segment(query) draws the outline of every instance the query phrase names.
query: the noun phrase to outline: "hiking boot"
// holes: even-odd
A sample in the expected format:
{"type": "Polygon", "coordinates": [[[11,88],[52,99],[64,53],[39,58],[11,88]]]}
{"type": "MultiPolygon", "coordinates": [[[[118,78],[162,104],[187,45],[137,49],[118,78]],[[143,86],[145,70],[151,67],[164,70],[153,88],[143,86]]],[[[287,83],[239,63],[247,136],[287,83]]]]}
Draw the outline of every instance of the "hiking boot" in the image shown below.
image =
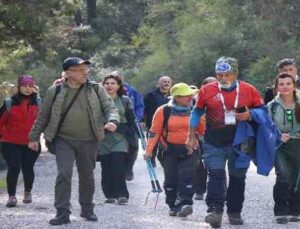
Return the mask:
{"type": "Polygon", "coordinates": [[[296,216],[291,216],[289,219],[290,222],[300,222],[300,218],[296,216]]]}
{"type": "Polygon", "coordinates": [[[48,222],[50,223],[48,224],[55,225],[61,225],[70,223],[70,217],[69,219],[70,211],[67,209],[59,209],[61,210],[57,210],[56,216],[48,222]]]}
{"type": "Polygon", "coordinates": [[[242,218],[240,213],[231,213],[233,214],[228,214],[229,223],[232,225],[243,225],[244,222],[242,218]]]}
{"type": "Polygon", "coordinates": [[[32,201],[32,197],[31,192],[26,192],[25,190],[24,195],[23,203],[31,203],[32,201]]]}
{"type": "Polygon", "coordinates": [[[222,212],[213,211],[209,213],[205,218],[205,222],[210,224],[212,228],[217,228],[221,227],[222,219],[222,212]]]}
{"type": "Polygon", "coordinates": [[[107,199],[103,202],[110,204],[115,204],[116,203],[116,199],[114,198],[109,198],[107,199]]]}
{"type": "Polygon", "coordinates": [[[6,205],[8,207],[16,207],[17,203],[17,200],[15,196],[9,196],[9,198],[6,205]]]}
{"type": "Polygon", "coordinates": [[[203,200],[204,198],[204,194],[196,193],[194,197],[194,200],[203,200]]]}
{"type": "Polygon", "coordinates": [[[181,217],[187,217],[187,216],[192,214],[193,212],[193,210],[192,205],[185,205],[181,207],[178,213],[178,216],[181,217]]]}
{"type": "Polygon", "coordinates": [[[117,198],[117,204],[120,205],[126,205],[128,202],[128,198],[124,197],[121,197],[117,198]]]}
{"type": "Polygon", "coordinates": [[[281,224],[287,224],[289,220],[288,220],[287,216],[277,216],[276,219],[276,223],[281,224]]]}
{"type": "Polygon", "coordinates": [[[170,207],[169,214],[168,212],[169,216],[177,216],[178,212],[178,209],[177,209],[173,207],[171,209],[170,207]]]}
{"type": "Polygon", "coordinates": [[[98,221],[98,219],[96,215],[92,212],[93,213],[87,214],[82,213],[81,212],[80,217],[84,218],[88,221],[94,222],[98,221]]]}

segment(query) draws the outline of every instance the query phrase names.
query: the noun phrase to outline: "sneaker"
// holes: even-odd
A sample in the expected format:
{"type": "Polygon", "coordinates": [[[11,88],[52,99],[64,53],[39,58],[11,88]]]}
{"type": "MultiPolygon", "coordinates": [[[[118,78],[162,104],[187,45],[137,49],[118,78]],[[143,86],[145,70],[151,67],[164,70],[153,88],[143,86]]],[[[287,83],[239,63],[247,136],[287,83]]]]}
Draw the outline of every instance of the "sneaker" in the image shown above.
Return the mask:
{"type": "Polygon", "coordinates": [[[128,202],[128,198],[124,197],[121,197],[117,198],[117,204],[120,205],[126,205],[128,202]]]}
{"type": "Polygon", "coordinates": [[[17,200],[15,196],[9,196],[9,198],[6,205],[8,207],[16,207],[17,203],[17,200]]]}
{"type": "Polygon", "coordinates": [[[98,221],[98,220],[97,216],[93,213],[89,214],[85,214],[81,213],[80,216],[80,217],[84,218],[88,221],[94,222],[98,221]]]}
{"type": "Polygon", "coordinates": [[[32,197],[31,192],[26,192],[25,190],[24,195],[23,203],[31,203],[32,201],[32,197]]]}
{"type": "Polygon", "coordinates": [[[209,213],[205,218],[205,222],[210,224],[212,228],[217,228],[221,227],[222,219],[222,214],[221,212],[213,211],[209,213]]]}
{"type": "Polygon", "coordinates": [[[276,219],[276,223],[281,224],[287,224],[289,220],[288,219],[286,216],[277,216],[276,219]]]}
{"type": "Polygon", "coordinates": [[[196,193],[194,197],[194,200],[203,200],[204,198],[204,194],[196,193]]]}
{"type": "Polygon", "coordinates": [[[240,213],[231,213],[233,214],[228,214],[229,223],[232,225],[243,225],[244,222],[242,218],[240,213]]]}
{"type": "Polygon", "coordinates": [[[178,213],[178,216],[181,217],[187,217],[187,216],[192,214],[193,212],[193,210],[192,205],[185,205],[181,207],[178,213]]]}
{"type": "Polygon", "coordinates": [[[116,203],[116,199],[114,198],[109,198],[107,199],[103,202],[110,204],[115,204],[116,203]]]}

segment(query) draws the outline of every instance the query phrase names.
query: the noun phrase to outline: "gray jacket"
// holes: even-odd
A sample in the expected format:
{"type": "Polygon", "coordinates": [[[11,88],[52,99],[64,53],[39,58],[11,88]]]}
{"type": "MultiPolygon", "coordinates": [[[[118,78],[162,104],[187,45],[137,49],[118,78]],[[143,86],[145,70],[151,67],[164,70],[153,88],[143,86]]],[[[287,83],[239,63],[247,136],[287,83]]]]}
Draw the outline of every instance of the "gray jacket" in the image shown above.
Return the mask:
{"type": "MultiPolygon", "coordinates": [[[[60,92],[58,93],[54,102],[53,101],[55,96],[56,90],[56,86],[53,86],[48,89],[40,108],[39,114],[29,135],[30,141],[39,141],[41,133],[45,133],[44,134],[45,139],[51,142],[55,137],[57,130],[62,114],[63,103],[69,87],[65,82],[61,86],[60,92]]],[[[88,103],[88,110],[89,116],[94,133],[98,141],[104,140],[104,124],[107,122],[112,121],[119,124],[120,117],[117,108],[116,108],[112,99],[107,93],[105,89],[101,85],[88,81],[83,89],[86,94],[88,103]]]]}
{"type": "Polygon", "coordinates": [[[289,133],[292,137],[293,138],[300,138],[300,123],[298,123],[294,114],[295,114],[295,104],[291,109],[292,114],[292,119],[293,120],[289,121],[288,120],[286,112],[287,109],[286,109],[280,96],[278,94],[272,101],[267,104],[268,108],[268,111],[275,123],[282,133],[289,133]]]}

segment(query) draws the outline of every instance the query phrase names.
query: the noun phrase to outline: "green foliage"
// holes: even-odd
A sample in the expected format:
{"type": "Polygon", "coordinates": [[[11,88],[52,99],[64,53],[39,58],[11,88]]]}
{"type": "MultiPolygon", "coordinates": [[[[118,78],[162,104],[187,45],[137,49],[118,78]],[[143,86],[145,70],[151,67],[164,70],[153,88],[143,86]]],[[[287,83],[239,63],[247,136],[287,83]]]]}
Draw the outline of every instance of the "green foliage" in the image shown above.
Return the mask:
{"type": "Polygon", "coordinates": [[[113,0],[72,0],[62,1],[56,0],[46,1],[30,0],[26,1],[18,0],[1,0],[0,5],[0,68],[1,80],[8,80],[15,82],[18,75],[25,73],[32,74],[40,84],[42,93],[60,73],[62,60],[68,56],[78,56],[92,59],[91,73],[96,80],[100,80],[108,71],[118,69],[125,73],[126,77],[140,89],[144,91],[155,85],[158,76],[165,74],[170,75],[176,82],[183,81],[193,84],[200,84],[204,77],[214,75],[214,67],[216,59],[221,56],[232,56],[239,60],[240,77],[254,84],[261,90],[272,83],[272,79],[276,74],[275,63],[280,59],[287,57],[293,57],[300,61],[300,9],[298,1],[290,0],[268,0],[264,1],[252,0],[243,1],[233,0],[185,0],[125,0],[121,1],[113,0]]]}
{"type": "Polygon", "coordinates": [[[275,76],[276,78],[276,73],[274,63],[275,61],[273,60],[269,57],[263,57],[252,63],[245,74],[247,76],[246,80],[254,85],[256,85],[259,90],[263,92],[265,90],[265,86],[271,86],[274,82],[275,76]]]}

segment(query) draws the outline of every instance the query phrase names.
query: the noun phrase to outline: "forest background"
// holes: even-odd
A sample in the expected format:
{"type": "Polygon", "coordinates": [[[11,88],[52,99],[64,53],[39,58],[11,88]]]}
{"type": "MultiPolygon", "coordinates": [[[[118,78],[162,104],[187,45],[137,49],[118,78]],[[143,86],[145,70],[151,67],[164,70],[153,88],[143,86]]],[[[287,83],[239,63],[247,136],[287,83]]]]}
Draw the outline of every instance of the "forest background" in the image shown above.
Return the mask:
{"type": "Polygon", "coordinates": [[[60,76],[62,69],[62,61],[69,56],[78,56],[92,60],[91,74],[95,80],[100,81],[105,74],[116,69],[122,71],[128,81],[141,91],[145,92],[155,86],[156,81],[160,75],[169,75],[177,82],[182,81],[198,86],[205,77],[214,75],[214,67],[216,59],[221,56],[231,56],[239,59],[240,78],[253,84],[263,93],[266,87],[272,84],[276,73],[276,62],[282,58],[289,57],[295,58],[300,64],[300,0],[147,0],[25,0],[0,0],[0,82],[7,81],[14,83],[20,74],[31,74],[36,78],[42,94],[53,81],[60,76]]]}

